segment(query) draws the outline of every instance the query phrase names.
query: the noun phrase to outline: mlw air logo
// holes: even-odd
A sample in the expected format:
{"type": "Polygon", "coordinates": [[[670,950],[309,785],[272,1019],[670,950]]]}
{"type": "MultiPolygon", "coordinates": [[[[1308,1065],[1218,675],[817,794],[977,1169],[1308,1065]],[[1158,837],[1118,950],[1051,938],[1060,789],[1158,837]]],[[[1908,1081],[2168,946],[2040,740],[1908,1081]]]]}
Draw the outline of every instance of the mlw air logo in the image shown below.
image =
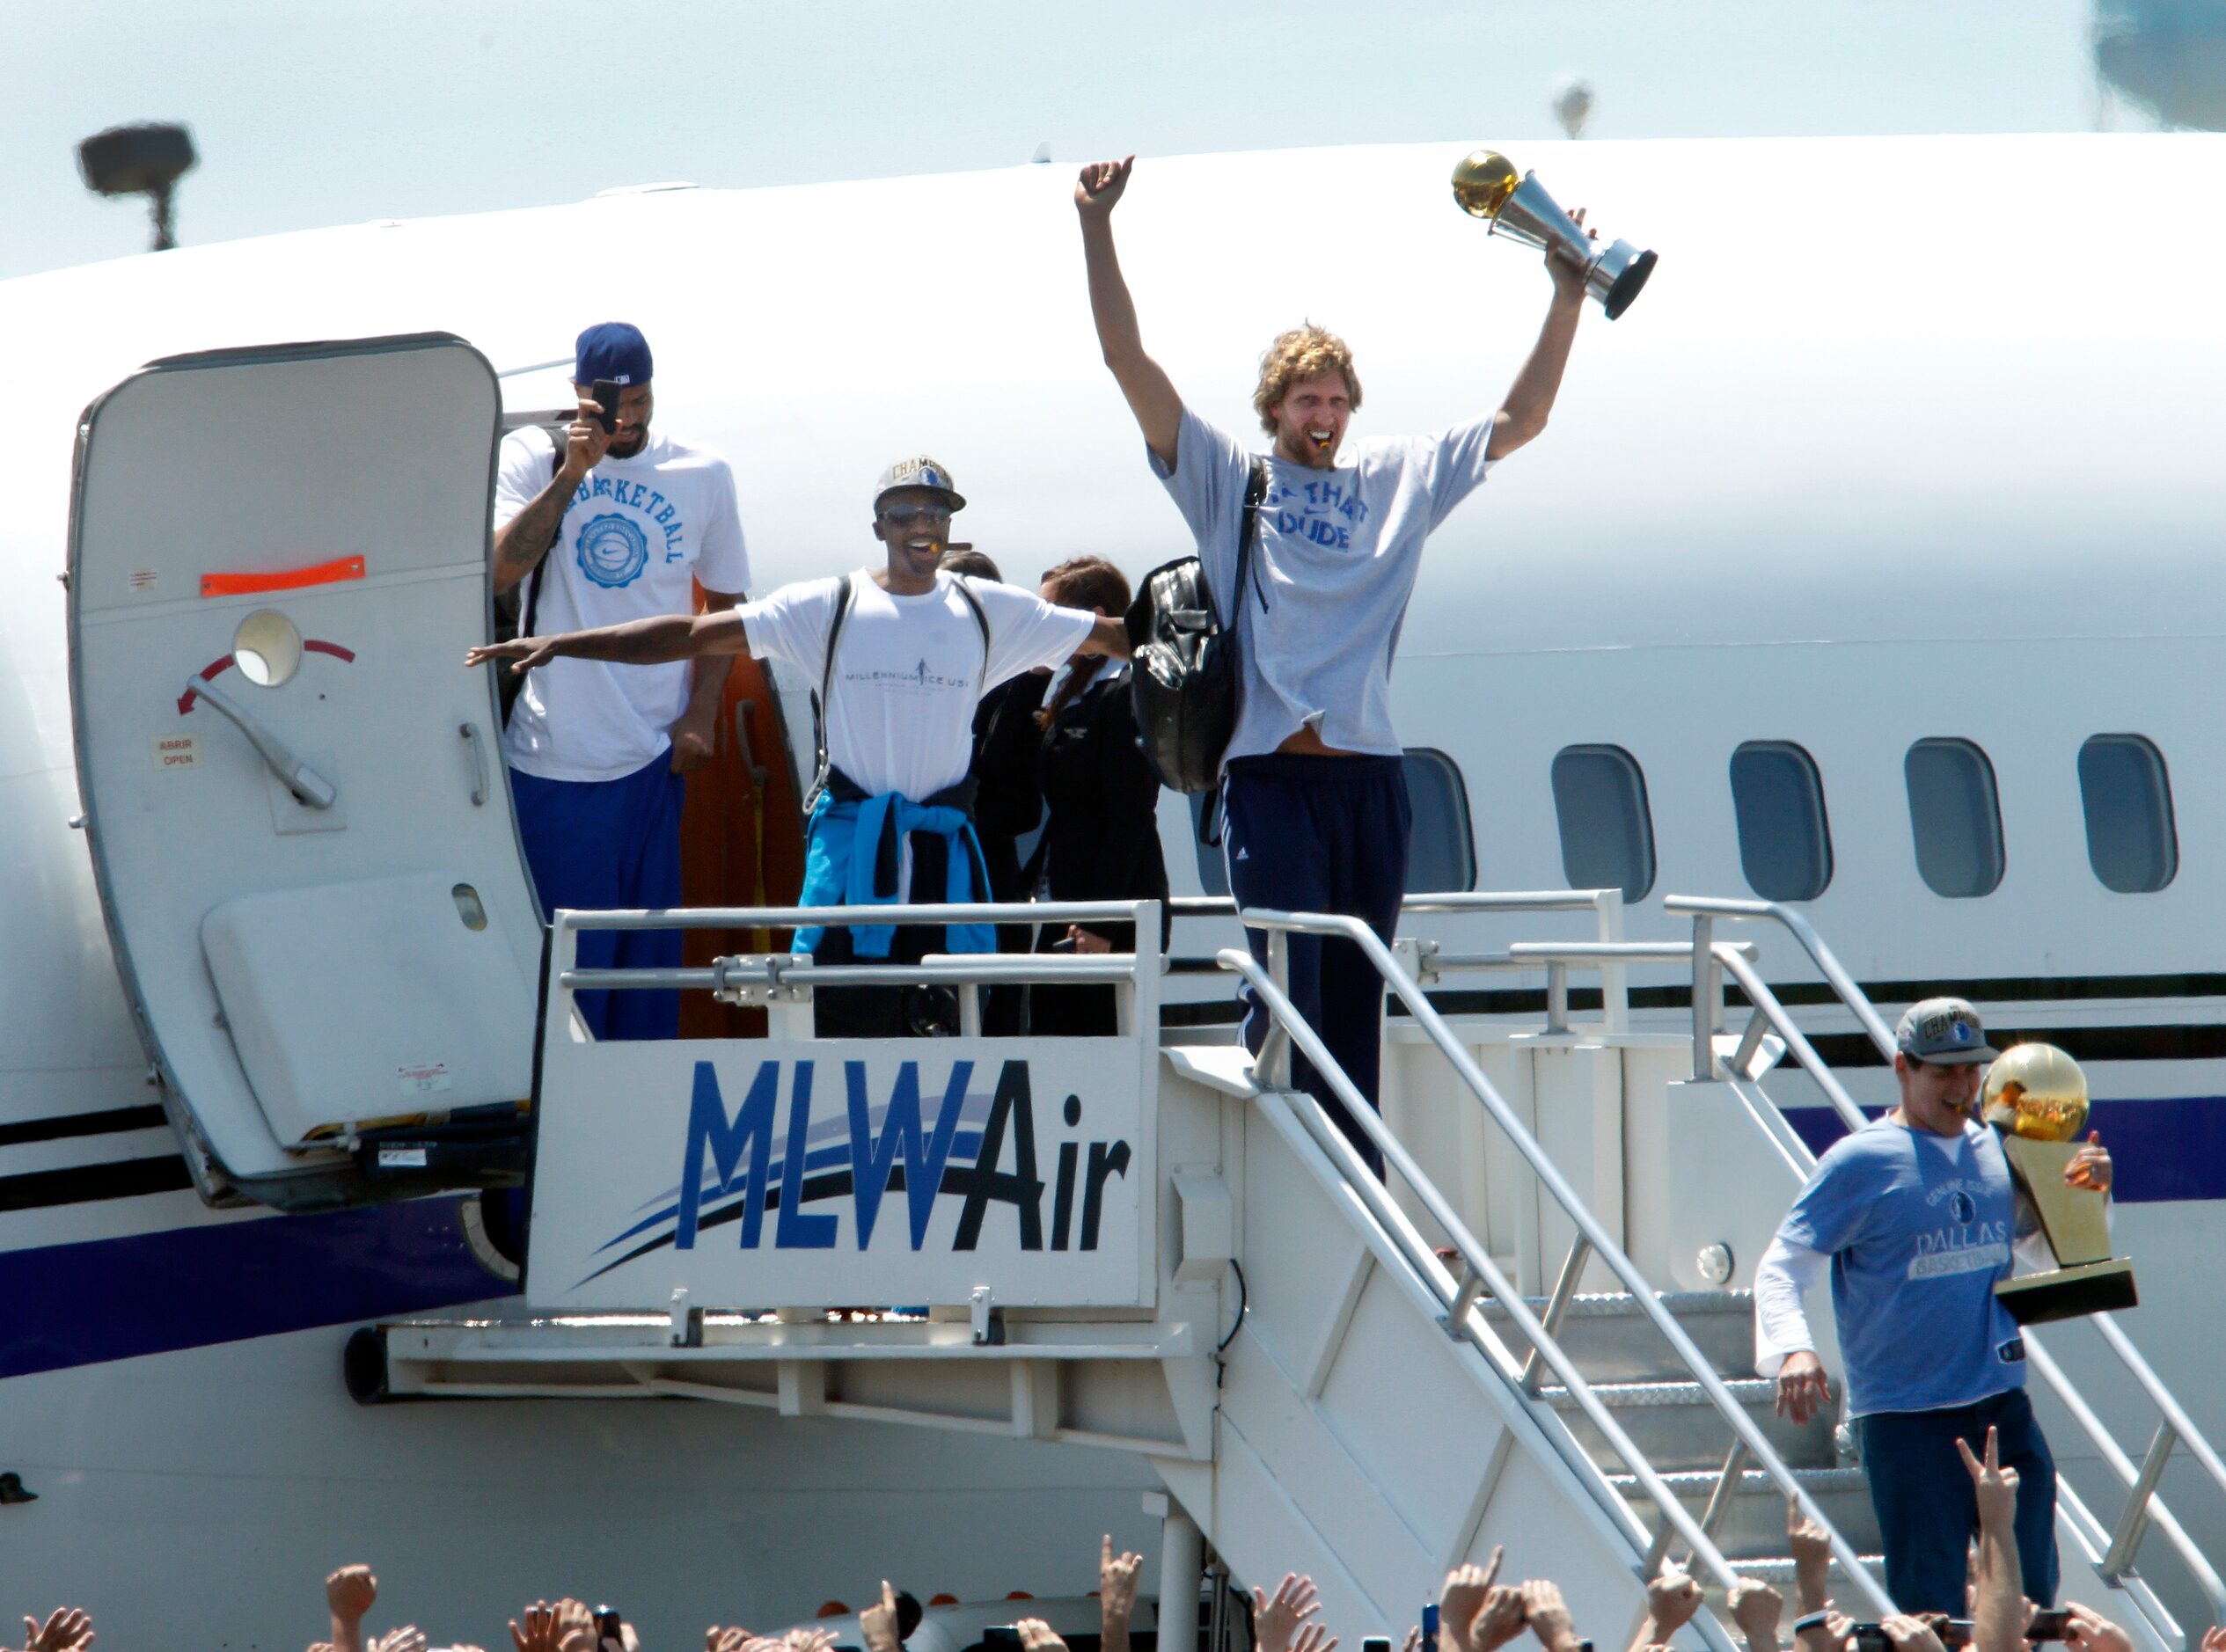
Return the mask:
{"type": "MultiPolygon", "coordinates": [[[[1044,1250],[1043,1181],[1038,1174],[1036,1122],[1027,1061],[1006,1061],[970,1163],[960,1123],[974,1063],[955,1061],[931,1125],[926,1120],[918,1061],[901,1063],[877,1134],[873,1128],[864,1062],[845,1062],[848,1171],[807,1182],[816,1063],[763,1061],[738,1107],[729,1115],[713,1063],[697,1062],[680,1180],[675,1248],[694,1249],[707,1201],[724,1202],[741,1192],[740,1248],[759,1248],[773,1186],[779,1186],[773,1246],[778,1250],[835,1249],[839,1212],[806,1213],[805,1203],[839,1194],[847,1181],[857,1250],[868,1249],[899,1168],[911,1250],[924,1249],[939,1196],[962,1200],[952,1250],[976,1250],[992,1205],[1008,1206],[1016,1218],[1021,1251],[1044,1250]],[[790,1072],[784,1145],[777,1177],[772,1164],[783,1064],[790,1072]],[[707,1169],[716,1175],[707,1191],[707,1169]]],[[[1058,1143],[1049,1249],[1097,1249],[1106,1181],[1128,1172],[1132,1151],[1126,1140],[1089,1141],[1085,1169],[1079,1139],[1058,1143]],[[1079,1234],[1074,1232],[1078,1190],[1080,1201],[1079,1234]]],[[[1061,1113],[1067,1131],[1080,1124],[1080,1099],[1068,1095],[1061,1113]]]]}

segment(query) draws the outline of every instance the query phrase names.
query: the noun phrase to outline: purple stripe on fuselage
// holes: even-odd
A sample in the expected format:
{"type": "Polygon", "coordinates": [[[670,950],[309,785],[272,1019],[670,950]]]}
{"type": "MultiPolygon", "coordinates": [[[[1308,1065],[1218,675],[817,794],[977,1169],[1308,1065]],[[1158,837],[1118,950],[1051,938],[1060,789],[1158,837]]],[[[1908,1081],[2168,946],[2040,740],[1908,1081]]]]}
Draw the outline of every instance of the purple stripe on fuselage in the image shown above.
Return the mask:
{"type": "MultiPolygon", "coordinates": [[[[471,1258],[458,1226],[456,1199],[440,1198],[343,1211],[266,1218],[0,1254],[0,1378],[170,1351],[484,1300],[509,1293],[471,1258]]],[[[338,1341],[333,1372],[339,1382],[338,1341]]]]}
{"type": "MultiPolygon", "coordinates": [[[[2115,1179],[2113,1195],[2120,1203],[2226,1199],[2226,1098],[2208,1096],[2092,1102],[2088,1128],[2099,1132],[2113,1158],[2115,1179]]],[[[1785,1118],[1812,1151],[1820,1154],[1847,1133],[1836,1113],[1826,1106],[1786,1108],[1785,1118]]]]}

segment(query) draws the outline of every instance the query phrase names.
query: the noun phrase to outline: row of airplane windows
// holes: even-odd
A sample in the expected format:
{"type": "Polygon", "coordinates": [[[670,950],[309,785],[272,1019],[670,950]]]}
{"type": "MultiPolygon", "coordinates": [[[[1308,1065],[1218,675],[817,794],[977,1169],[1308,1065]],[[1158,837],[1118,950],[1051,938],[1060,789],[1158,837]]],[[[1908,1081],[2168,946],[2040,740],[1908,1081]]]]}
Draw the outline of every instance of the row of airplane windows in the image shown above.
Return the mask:
{"type": "MultiPolygon", "coordinates": [[[[1820,772],[1810,753],[1794,742],[1757,741],[1738,746],[1729,767],[1742,867],[1752,890],[1767,900],[1806,901],[1820,896],[1833,879],[1834,851],[1820,772]]],[[[1929,888],[1946,898],[1982,898],[2000,886],[2005,866],[2002,819],[1993,764],[1977,743],[1957,737],[1916,741],[1904,757],[1904,774],[1917,868],[1929,888]]],[[[2120,894],[2151,894],[2170,885],[2177,873],[2177,844],[2169,771],[2158,747],[2139,734],[2101,734],[2086,740],[2076,760],[2090,864],[2099,882],[2120,894]]],[[[1572,888],[1621,888],[1628,902],[1645,898],[1657,878],[1655,840],[1644,772],[1630,753],[1615,745],[1578,744],[1558,752],[1550,771],[1563,869],[1572,888]]],[[[1408,887],[1411,892],[1473,888],[1477,872],[1465,785],[1453,760],[1441,751],[1417,747],[1404,755],[1414,817],[1408,887]]],[[[1228,892],[1219,850],[1198,842],[1198,871],[1208,892],[1228,892]]]]}

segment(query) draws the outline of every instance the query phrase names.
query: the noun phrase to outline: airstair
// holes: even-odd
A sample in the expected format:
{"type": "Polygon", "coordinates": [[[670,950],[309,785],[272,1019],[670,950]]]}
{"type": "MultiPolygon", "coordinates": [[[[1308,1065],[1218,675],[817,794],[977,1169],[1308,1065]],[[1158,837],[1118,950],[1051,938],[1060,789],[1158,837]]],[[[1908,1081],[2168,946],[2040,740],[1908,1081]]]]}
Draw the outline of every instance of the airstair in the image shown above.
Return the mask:
{"type": "MultiPolygon", "coordinates": [[[[1507,1576],[1552,1576],[1599,1646],[1622,1646],[1644,1611],[1644,1581],[1668,1560],[1686,1565],[1717,1603],[1736,1575],[1768,1577],[1791,1600],[1788,1502],[1831,1531],[1836,1604],[1862,1619],[1887,1612],[1865,1484],[1828,1417],[1793,1427],[1752,1371],[1752,1267],[1813,1159],[1765,1087],[1773,1067],[1798,1066],[1851,1126],[1863,1116],[1729,930],[1765,925],[1788,934],[1883,1049],[1885,1024],[1799,914],[1768,903],[1670,899],[1690,939],[1629,941],[1615,891],[1411,897],[1407,924],[1589,911],[1598,934],[1461,955],[1426,941],[1388,948],[1351,918],[1248,910],[1241,921],[1270,937],[1265,968],[1234,947],[1213,959],[1269,1005],[1274,1031],[1256,1060],[1219,1029],[1162,1029],[1161,955],[932,957],[919,964],[829,967],[758,954],[673,971],[589,971],[574,961],[582,930],[687,926],[741,930],[856,919],[857,913],[787,909],[557,915],[537,1056],[534,1166],[524,1308],[491,1319],[399,1320],[359,1331],[348,1355],[355,1396],[670,1398],[1052,1440],[1142,1456],[1165,1485],[1161,1594],[1198,1578],[1205,1548],[1244,1583],[1311,1572],[1336,1633],[1400,1634],[1451,1566],[1505,1547],[1507,1576]],[[1373,959],[1391,996],[1380,1120],[1359,1101],[1279,985],[1285,935],[1345,934],[1373,959]],[[651,988],[705,991],[768,1012],[766,1040],[595,1045],[569,1013],[574,991],[651,988]],[[947,993],[955,1037],[884,1042],[816,1039],[811,996],[828,984],[896,985],[947,993]],[[981,1036],[980,990],[1035,983],[1111,990],[1118,1034],[1071,1041],[981,1036]],[[1452,978],[1545,976],[1544,1021],[1440,1013],[1452,978]],[[1338,1086],[1391,1167],[1380,1182],[1287,1071],[1295,1050],[1338,1086]],[[1625,980],[1633,969],[1690,973],[1690,1025],[1633,1027],[1625,980]],[[1573,1018],[1571,975],[1600,977],[1598,1017],[1573,1018]],[[1750,1012],[1743,1029],[1724,1029],[1727,983],[1750,1012]]],[[[2161,1421],[2136,1463],[2030,1334],[2034,1385],[2061,1458],[2075,1430],[2106,1473],[2059,1482],[2064,1595],[2097,1605],[2153,1652],[2190,1644],[2137,1561],[2173,1568],[2222,1618],[2226,1588],[2156,1493],[2167,1458],[2180,1448],[2226,1493],[2226,1466],[2115,1324],[2095,1327],[2161,1421]]],[[[1160,923],[1151,903],[963,910],[973,920],[1160,923]]],[[[1687,1640],[1732,1652],[1721,1611],[1696,1617],[1687,1640]]],[[[1182,902],[1175,917],[1229,926],[1227,903],[1182,902]]],[[[880,908],[877,922],[944,922],[955,909],[880,908]]]]}

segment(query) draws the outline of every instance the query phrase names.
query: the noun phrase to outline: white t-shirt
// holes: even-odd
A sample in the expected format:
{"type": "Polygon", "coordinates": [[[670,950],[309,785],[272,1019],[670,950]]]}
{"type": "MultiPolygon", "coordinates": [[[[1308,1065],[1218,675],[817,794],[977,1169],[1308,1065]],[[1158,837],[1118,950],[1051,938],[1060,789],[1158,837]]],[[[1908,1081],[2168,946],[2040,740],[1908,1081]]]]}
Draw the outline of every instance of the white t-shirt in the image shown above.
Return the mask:
{"type": "MultiPolygon", "coordinates": [[[[653,432],[641,453],[630,458],[607,457],[584,478],[540,567],[535,630],[544,635],[693,610],[692,579],[714,592],[739,595],[748,588],[749,569],[731,469],[718,452],[653,432]]],[[[533,669],[514,704],[502,745],[509,766],[538,778],[596,782],[622,778],[658,758],[669,747],[669,729],[686,708],[692,669],[688,662],[641,666],[567,657],[533,669]]],[[[553,450],[550,433],[537,426],[511,433],[501,446],[493,516],[498,531],[541,493],[552,479],[553,450]]]]}
{"type": "Polygon", "coordinates": [[[940,573],[934,591],[894,596],[862,570],[853,575],[791,584],[739,607],[752,655],[789,662],[816,688],[823,677],[827,637],[845,577],[853,585],[824,718],[831,762],[871,794],[896,792],[920,802],[963,779],[971,765],[973,713],[983,693],[1024,671],[1064,662],[1088,638],[1096,617],[1088,611],[1055,606],[1017,587],[940,573]],[[980,603],[990,631],[986,665],[981,630],[956,582],[961,578],[980,603]]]}

